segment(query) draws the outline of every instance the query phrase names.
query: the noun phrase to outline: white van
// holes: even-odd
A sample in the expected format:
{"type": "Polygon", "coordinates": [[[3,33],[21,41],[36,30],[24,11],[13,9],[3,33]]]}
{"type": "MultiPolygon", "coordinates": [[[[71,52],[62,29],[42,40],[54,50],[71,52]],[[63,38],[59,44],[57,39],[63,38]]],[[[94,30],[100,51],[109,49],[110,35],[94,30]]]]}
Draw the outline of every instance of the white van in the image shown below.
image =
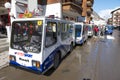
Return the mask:
{"type": "Polygon", "coordinates": [[[88,28],[88,35],[87,33],[88,37],[92,37],[93,35],[93,25],[91,24],[87,24],[88,28]]]}
{"type": "Polygon", "coordinates": [[[78,44],[83,44],[88,38],[88,34],[87,36],[88,30],[86,25],[85,25],[81,22],[77,22],[75,23],[74,23],[75,37],[75,43],[78,44]]]}

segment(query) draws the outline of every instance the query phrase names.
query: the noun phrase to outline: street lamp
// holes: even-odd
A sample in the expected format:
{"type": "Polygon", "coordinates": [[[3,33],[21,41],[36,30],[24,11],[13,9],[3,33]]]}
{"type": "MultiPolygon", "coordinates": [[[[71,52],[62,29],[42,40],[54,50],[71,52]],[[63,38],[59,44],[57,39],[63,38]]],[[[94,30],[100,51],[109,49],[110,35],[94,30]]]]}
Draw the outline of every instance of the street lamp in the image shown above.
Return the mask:
{"type": "Polygon", "coordinates": [[[4,5],[6,9],[7,7],[8,13],[8,23],[10,26],[10,14],[9,16],[10,12],[11,6],[10,2],[6,2],[4,5]]]}

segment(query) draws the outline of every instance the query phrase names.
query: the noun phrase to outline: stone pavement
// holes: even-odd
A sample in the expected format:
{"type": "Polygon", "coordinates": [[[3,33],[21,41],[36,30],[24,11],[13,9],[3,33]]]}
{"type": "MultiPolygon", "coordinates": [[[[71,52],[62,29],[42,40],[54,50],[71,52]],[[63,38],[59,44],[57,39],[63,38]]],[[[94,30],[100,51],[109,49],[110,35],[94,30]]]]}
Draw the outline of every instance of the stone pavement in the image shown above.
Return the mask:
{"type": "Polygon", "coordinates": [[[8,57],[9,46],[8,37],[7,39],[5,35],[1,35],[0,33],[0,69],[1,69],[9,65],[9,55],[8,57]]]}
{"type": "Polygon", "coordinates": [[[7,35],[5,34],[0,33],[0,39],[3,38],[7,38],[7,35]]]}
{"type": "Polygon", "coordinates": [[[0,69],[1,69],[9,65],[9,58],[8,54],[9,48],[9,44],[8,40],[7,35],[3,34],[0,33],[0,69]]]}

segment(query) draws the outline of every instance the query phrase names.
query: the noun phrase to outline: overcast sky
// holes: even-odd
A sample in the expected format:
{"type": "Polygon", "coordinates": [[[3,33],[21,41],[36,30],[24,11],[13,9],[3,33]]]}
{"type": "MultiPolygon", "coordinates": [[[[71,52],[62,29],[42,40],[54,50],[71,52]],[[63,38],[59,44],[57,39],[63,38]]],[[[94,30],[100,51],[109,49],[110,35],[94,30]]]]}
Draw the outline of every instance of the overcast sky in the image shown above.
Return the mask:
{"type": "Polygon", "coordinates": [[[93,7],[94,11],[98,13],[101,17],[105,19],[106,18],[110,18],[111,16],[111,11],[116,10],[114,9],[120,8],[120,0],[94,0],[94,3],[93,7]]]}

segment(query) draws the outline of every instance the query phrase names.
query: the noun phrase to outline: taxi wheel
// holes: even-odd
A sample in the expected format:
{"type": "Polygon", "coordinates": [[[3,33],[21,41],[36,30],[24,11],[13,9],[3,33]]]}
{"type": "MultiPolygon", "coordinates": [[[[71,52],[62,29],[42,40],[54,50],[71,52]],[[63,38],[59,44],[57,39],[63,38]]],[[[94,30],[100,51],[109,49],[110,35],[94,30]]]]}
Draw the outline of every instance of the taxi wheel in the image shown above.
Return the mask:
{"type": "Polygon", "coordinates": [[[60,61],[60,54],[61,53],[57,52],[54,57],[54,63],[53,68],[56,69],[57,69],[58,65],[59,67],[60,61]]]}
{"type": "Polygon", "coordinates": [[[70,52],[74,51],[73,50],[73,43],[71,43],[70,48],[70,52]]]}

